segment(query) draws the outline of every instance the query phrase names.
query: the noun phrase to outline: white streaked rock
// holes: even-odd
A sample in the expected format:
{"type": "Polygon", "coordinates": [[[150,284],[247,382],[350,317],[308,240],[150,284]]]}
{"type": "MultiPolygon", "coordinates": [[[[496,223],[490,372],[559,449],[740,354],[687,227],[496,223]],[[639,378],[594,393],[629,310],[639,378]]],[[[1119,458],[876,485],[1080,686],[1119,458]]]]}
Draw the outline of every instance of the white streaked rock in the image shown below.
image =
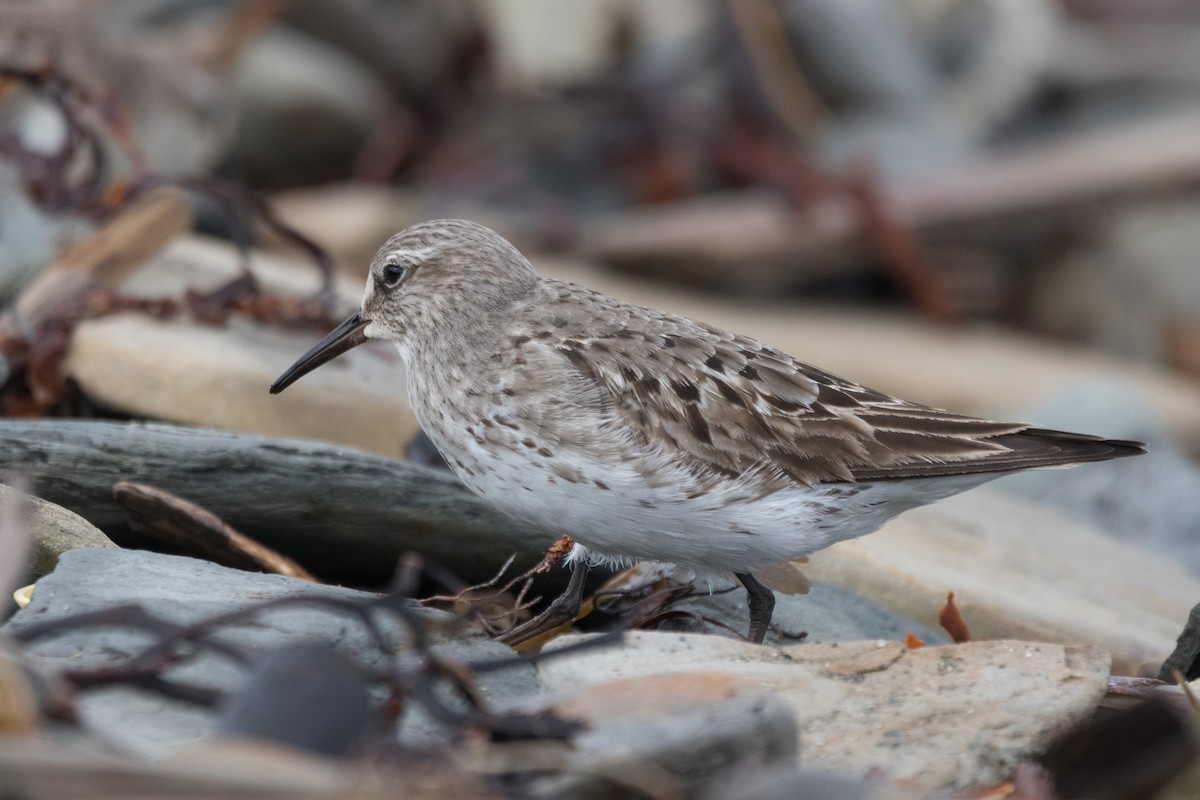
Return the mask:
{"type": "MultiPolygon", "coordinates": [[[[620,678],[678,673],[721,673],[760,684],[793,709],[799,728],[802,765],[860,776],[877,767],[890,779],[908,781],[927,790],[984,785],[1008,779],[1018,762],[1039,752],[1056,734],[1090,714],[1104,694],[1110,661],[1099,649],[1013,641],[978,642],[909,651],[899,642],[878,641],[805,644],[775,649],[717,637],[633,631],[621,646],[550,659],[538,665],[541,685],[563,692],[602,685],[620,678]]],[[[547,646],[552,650],[578,639],[564,636],[547,646]]]]}

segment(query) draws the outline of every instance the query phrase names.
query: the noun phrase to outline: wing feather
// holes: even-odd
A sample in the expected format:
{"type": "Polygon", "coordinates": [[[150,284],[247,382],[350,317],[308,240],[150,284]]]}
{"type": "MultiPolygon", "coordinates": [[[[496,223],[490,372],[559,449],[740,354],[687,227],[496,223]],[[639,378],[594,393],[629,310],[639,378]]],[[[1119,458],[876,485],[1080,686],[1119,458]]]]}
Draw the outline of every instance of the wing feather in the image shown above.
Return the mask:
{"type": "Polygon", "coordinates": [[[1141,444],[1033,428],[1027,424],[996,422],[911,403],[839,378],[747,337],[733,335],[689,320],[621,303],[605,314],[603,326],[595,317],[579,327],[591,335],[570,335],[569,327],[553,340],[542,339],[529,346],[551,347],[609,402],[617,423],[644,446],[668,452],[700,477],[755,476],[766,493],[785,486],[851,481],[872,481],[1010,471],[1107,459],[1143,451],[1141,444]]]}

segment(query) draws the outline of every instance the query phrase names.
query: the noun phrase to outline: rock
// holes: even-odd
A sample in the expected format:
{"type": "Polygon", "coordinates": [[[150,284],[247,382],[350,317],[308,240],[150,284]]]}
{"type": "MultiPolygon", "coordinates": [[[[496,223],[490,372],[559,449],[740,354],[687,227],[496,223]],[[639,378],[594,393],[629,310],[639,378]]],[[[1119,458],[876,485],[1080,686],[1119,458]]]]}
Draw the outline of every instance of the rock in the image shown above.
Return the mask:
{"type": "Polygon", "coordinates": [[[1197,224],[1200,220],[1200,204],[1187,193],[1123,204],[1112,209],[1102,225],[1097,225],[1090,243],[1059,259],[1051,259],[1031,277],[1030,298],[1024,309],[1027,326],[1057,337],[1067,337],[1144,361],[1165,360],[1169,357],[1172,325],[1200,322],[1200,280],[1194,267],[1194,255],[1200,243],[1197,224]]]}
{"type": "Polygon", "coordinates": [[[243,689],[228,699],[220,710],[217,731],[221,738],[249,738],[281,744],[330,757],[342,757],[366,743],[369,726],[372,721],[370,688],[360,668],[349,659],[324,644],[301,642],[269,649],[255,665],[243,689]]]}
{"type": "MultiPolygon", "coordinates": [[[[901,643],[880,641],[804,644],[776,649],[716,637],[632,631],[621,646],[550,659],[538,665],[540,683],[557,691],[599,686],[619,678],[686,673],[719,673],[757,682],[793,708],[801,733],[801,755],[804,766],[857,775],[878,767],[890,778],[911,782],[927,791],[983,785],[1007,779],[1020,761],[1035,754],[1058,733],[1091,712],[1104,694],[1110,659],[1096,648],[1007,641],[979,642],[907,651],[901,643]]],[[[548,644],[549,652],[578,640],[568,635],[548,644]]]]}
{"type": "Polygon", "coordinates": [[[389,106],[386,88],[355,56],[284,26],[274,26],[256,36],[241,54],[230,76],[239,123],[229,149],[226,167],[250,185],[281,185],[318,182],[340,177],[351,171],[354,159],[373,127],[383,119],[389,106]]]}
{"type": "Polygon", "coordinates": [[[585,722],[586,730],[572,741],[572,752],[563,773],[533,785],[538,796],[558,798],[624,798],[632,795],[692,797],[721,776],[792,764],[797,756],[797,726],[790,709],[754,682],[726,674],[697,672],[691,674],[649,675],[619,679],[588,686],[552,703],[552,708],[563,716],[585,722]]]}
{"type": "MultiPolygon", "coordinates": [[[[418,428],[408,404],[402,366],[392,347],[386,345],[361,347],[317,371],[277,397],[266,391],[278,375],[322,336],[326,331],[282,331],[235,317],[221,327],[200,324],[185,317],[157,321],[141,314],[125,313],[84,321],[76,329],[64,362],[64,370],[97,405],[139,417],[271,435],[322,439],[398,457],[418,428]]],[[[180,297],[188,287],[206,292],[237,276],[239,261],[232,247],[196,237],[179,240],[121,285],[121,292],[144,297],[180,297]]],[[[254,272],[269,290],[294,294],[314,292],[317,287],[316,269],[265,256],[254,257],[254,272]]],[[[344,279],[339,285],[347,313],[359,303],[362,285],[344,279]]]]}
{"type": "Polygon", "coordinates": [[[419,428],[409,407],[399,360],[382,346],[362,347],[308,376],[285,393],[273,397],[266,390],[279,374],[319,338],[319,333],[285,333],[236,319],[219,328],[177,320],[156,321],[137,314],[120,314],[87,322],[76,332],[65,368],[97,405],[138,417],[266,435],[321,439],[396,457],[419,428]]]}
{"type": "MultiPolygon", "coordinates": [[[[39,582],[31,605],[15,614],[2,629],[15,635],[32,625],[69,615],[135,602],[170,623],[182,624],[276,598],[299,596],[347,601],[369,598],[366,593],[273,575],[242,572],[191,559],[130,550],[85,549],[66,553],[55,571],[39,582]]],[[[138,752],[160,754],[172,748],[210,736],[216,727],[213,713],[130,688],[116,687],[82,694],[77,702],[86,724],[138,752]]],[[[394,656],[394,652],[381,653],[364,628],[344,612],[307,605],[270,611],[256,617],[256,624],[223,628],[217,638],[260,654],[293,643],[324,643],[370,667],[383,668],[394,656]]],[[[129,657],[150,644],[146,634],[125,628],[104,626],[85,629],[28,644],[29,651],[53,664],[76,669],[97,666],[129,657]]],[[[485,637],[477,629],[464,625],[451,632],[434,633],[434,650],[459,662],[512,656],[512,650],[485,637]]],[[[246,678],[231,661],[206,654],[170,671],[171,678],[226,691],[234,691],[246,678]]],[[[478,681],[488,701],[507,706],[537,691],[531,667],[479,674],[478,681]]],[[[438,735],[438,727],[427,719],[407,714],[401,734],[407,742],[426,741],[438,735]]],[[[381,626],[395,649],[402,652],[403,635],[396,624],[385,620],[381,626]]],[[[450,616],[430,609],[416,611],[431,620],[446,620],[450,616]]]]}
{"type": "Polygon", "coordinates": [[[1161,661],[1171,650],[1177,632],[1200,591],[1200,582],[1175,566],[1058,513],[1033,506],[989,489],[976,489],[937,504],[904,513],[875,534],[838,544],[812,555],[804,570],[814,578],[840,584],[887,608],[932,627],[949,590],[975,639],[1022,638],[1054,642],[1095,644],[1111,653],[1117,674],[1136,674],[1143,663],[1161,661]]]}
{"type": "Polygon", "coordinates": [[[1194,712],[1185,701],[1175,705],[1161,695],[1150,695],[1138,703],[1122,708],[1109,708],[1075,726],[1050,745],[1038,759],[1046,774],[1055,798],[1164,798],[1163,789],[1175,777],[1184,775],[1200,761],[1200,739],[1194,712]]]}
{"type": "MultiPolygon", "coordinates": [[[[772,627],[764,641],[768,645],[794,644],[799,634],[806,633],[805,642],[851,641],[869,639],[903,640],[908,630],[928,645],[947,643],[948,639],[944,633],[903,617],[834,583],[815,582],[808,594],[789,595],[777,592],[772,627]]],[[[739,586],[714,578],[712,582],[715,591],[711,594],[701,594],[672,608],[682,611],[694,612],[722,623],[732,630],[710,625],[704,632],[732,637],[739,637],[747,629],[748,619],[745,591],[739,586]]],[[[686,618],[679,630],[693,631],[686,618]]],[[[672,630],[677,623],[669,622],[661,630],[672,630]]],[[[702,592],[705,585],[703,577],[697,585],[702,592]]]]}
{"type": "Polygon", "coordinates": [[[1176,680],[1176,671],[1183,674],[1186,680],[1193,681],[1200,677],[1200,604],[1192,608],[1185,625],[1177,640],[1175,648],[1165,660],[1157,677],[1162,681],[1173,684],[1176,680]]]}
{"type": "Polygon", "coordinates": [[[1136,459],[1090,465],[1079,469],[1034,471],[1007,477],[994,486],[1045,507],[1051,508],[1188,569],[1195,576],[1200,576],[1200,554],[1195,546],[1195,532],[1200,529],[1200,469],[1177,446],[1138,393],[1120,383],[1096,380],[1080,382],[1019,416],[1033,423],[1057,429],[1086,431],[1116,438],[1147,441],[1150,453],[1136,459]]]}
{"type": "MultiPolygon", "coordinates": [[[[63,553],[78,548],[116,548],[115,544],[102,532],[82,517],[60,506],[37,497],[25,495],[31,513],[29,519],[33,542],[30,567],[31,579],[36,580],[52,571],[63,553]]],[[[0,510],[11,501],[14,489],[0,484],[0,510]]]]}
{"type": "Polygon", "coordinates": [[[304,233],[325,248],[338,263],[352,266],[356,274],[364,274],[371,258],[386,239],[398,231],[434,215],[434,211],[418,192],[405,188],[365,182],[345,182],[282,191],[272,196],[272,208],[281,220],[304,233]]]}
{"type": "MultiPolygon", "coordinates": [[[[468,491],[455,477],[444,472],[320,443],[244,436],[168,426],[69,420],[37,421],[0,420],[0,469],[23,474],[39,495],[67,505],[119,541],[130,541],[127,515],[113,497],[113,485],[121,480],[150,484],[204,507],[247,536],[296,559],[325,579],[377,585],[390,580],[399,556],[411,550],[473,582],[489,579],[512,554],[523,570],[536,564],[556,536],[500,513],[468,491]]],[[[554,585],[564,585],[567,570],[553,570],[545,576],[554,585]]]]}
{"type": "Polygon", "coordinates": [[[910,786],[901,786],[875,775],[861,776],[846,776],[818,769],[798,769],[794,765],[789,768],[766,771],[757,770],[748,775],[740,775],[706,796],[712,800],[792,800],[797,797],[806,800],[928,800],[928,794],[910,786]]]}
{"type": "Polygon", "coordinates": [[[616,7],[605,4],[565,5],[548,0],[535,0],[518,4],[488,3],[479,7],[479,18],[494,49],[496,78],[510,91],[518,93],[544,91],[547,87],[570,85],[596,79],[612,59],[612,41],[620,24],[621,15],[616,7]]]}

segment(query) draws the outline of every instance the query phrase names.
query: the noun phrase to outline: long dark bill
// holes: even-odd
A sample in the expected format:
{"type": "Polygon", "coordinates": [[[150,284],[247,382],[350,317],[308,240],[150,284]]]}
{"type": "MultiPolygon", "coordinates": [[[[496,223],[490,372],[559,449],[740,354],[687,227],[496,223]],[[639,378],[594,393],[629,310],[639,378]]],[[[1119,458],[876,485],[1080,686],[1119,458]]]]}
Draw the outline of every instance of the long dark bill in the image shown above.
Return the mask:
{"type": "Polygon", "coordinates": [[[370,321],[363,317],[360,310],[344,321],[300,358],[278,378],[270,388],[271,395],[279,393],[303,376],[341,354],[367,341],[363,331],[370,321]]]}

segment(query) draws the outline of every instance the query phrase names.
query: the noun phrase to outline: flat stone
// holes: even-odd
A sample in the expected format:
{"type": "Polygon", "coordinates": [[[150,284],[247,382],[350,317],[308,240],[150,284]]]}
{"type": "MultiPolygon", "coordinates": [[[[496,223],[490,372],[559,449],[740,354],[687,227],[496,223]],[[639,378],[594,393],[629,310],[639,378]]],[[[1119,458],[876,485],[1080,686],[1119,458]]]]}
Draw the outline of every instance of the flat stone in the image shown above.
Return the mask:
{"type": "MultiPolygon", "coordinates": [[[[84,549],[66,552],[55,571],[38,582],[31,605],[15,614],[1,630],[13,633],[56,618],[134,602],[167,621],[183,624],[277,598],[307,597],[346,601],[370,598],[370,594],[280,576],[243,572],[192,559],[131,550],[84,549]]],[[[212,736],[216,723],[214,713],[133,689],[119,687],[84,693],[77,700],[84,721],[110,738],[140,753],[157,754],[212,736]]],[[[267,611],[255,618],[255,624],[225,627],[214,637],[260,654],[294,642],[324,642],[369,667],[384,668],[394,653],[381,653],[364,627],[351,616],[328,608],[304,606],[267,611]]],[[[154,640],[147,635],[124,627],[106,626],[78,630],[29,644],[29,651],[60,666],[75,669],[100,666],[132,656],[154,640]]],[[[434,650],[459,662],[512,656],[512,650],[487,638],[476,628],[464,625],[433,635],[434,650]]],[[[227,660],[205,655],[169,671],[170,678],[225,691],[236,691],[246,680],[245,672],[227,660]]],[[[537,691],[532,667],[519,665],[513,669],[483,674],[477,678],[484,696],[498,706],[509,705],[537,691]]],[[[437,725],[419,715],[408,715],[400,734],[407,741],[427,741],[438,736],[437,725]]],[[[404,647],[405,635],[398,624],[378,615],[386,636],[398,652],[404,647]]],[[[431,620],[446,620],[450,615],[426,609],[414,609],[431,620]]]]}
{"type": "MultiPolygon", "coordinates": [[[[794,645],[780,650],[717,637],[633,631],[620,646],[549,659],[538,666],[542,686],[558,691],[603,685],[620,678],[685,673],[721,673],[758,683],[793,708],[800,731],[803,766],[856,775],[880,768],[887,777],[932,791],[990,784],[1009,778],[1019,762],[1032,756],[1063,730],[1090,714],[1104,694],[1109,670],[1109,657],[1097,648],[1010,641],[993,641],[908,650],[898,642],[876,641],[794,645]]],[[[567,635],[548,644],[550,651],[579,640],[567,635]]]]}
{"type": "Polygon", "coordinates": [[[1045,507],[1053,509],[1189,570],[1195,576],[1200,576],[1200,549],[1195,546],[1196,531],[1200,529],[1200,467],[1180,449],[1137,391],[1108,380],[1093,380],[1073,385],[1018,417],[1040,426],[1097,433],[1114,438],[1146,441],[1149,453],[1141,457],[1088,465],[1075,469],[1030,471],[1004,478],[993,486],[1045,507]]]}
{"type": "Polygon", "coordinates": [[[836,545],[812,555],[804,570],[814,578],[840,584],[889,609],[932,627],[949,591],[975,639],[1021,638],[1049,642],[1094,644],[1111,653],[1117,674],[1136,674],[1144,662],[1159,662],[1169,654],[1200,589],[1199,581],[1174,565],[1055,512],[1025,503],[993,490],[977,489],[934,505],[908,511],[873,534],[836,545]]]}
{"type": "Polygon", "coordinates": [[[1182,673],[1189,682],[1200,678],[1200,604],[1192,608],[1186,623],[1178,637],[1175,648],[1164,662],[1157,677],[1164,682],[1172,683],[1176,681],[1175,672],[1182,673]]]}
{"type": "MultiPolygon", "coordinates": [[[[805,642],[851,641],[869,639],[903,640],[908,631],[930,646],[949,642],[944,632],[904,617],[842,587],[828,582],[816,581],[808,593],[791,595],[777,592],[772,625],[763,643],[770,645],[794,644],[801,633],[805,642]]],[[[729,627],[709,625],[701,632],[739,638],[748,628],[748,611],[744,589],[713,578],[714,593],[699,595],[675,606],[677,610],[696,613],[729,627]]],[[[682,631],[695,631],[690,621],[686,617],[680,622],[666,625],[679,624],[682,631]]]]}
{"type": "MultiPolygon", "coordinates": [[[[234,315],[222,326],[202,325],[184,315],[160,321],[138,313],[122,313],[85,321],[76,328],[62,368],[96,404],[137,417],[267,435],[320,439],[396,457],[419,428],[408,404],[402,364],[390,344],[370,344],[342,356],[275,397],[267,389],[279,375],[328,331],[275,329],[234,315]]],[[[177,240],[121,286],[122,293],[143,297],[181,297],[187,288],[208,291],[238,276],[238,256],[231,246],[197,236],[177,240]]],[[[315,267],[256,253],[253,269],[263,286],[293,296],[314,292],[318,286],[315,267]]],[[[337,284],[347,316],[361,299],[361,283],[344,278],[337,284]]]]}
{"type": "MultiPolygon", "coordinates": [[[[34,496],[24,495],[30,513],[28,521],[31,530],[33,541],[30,563],[31,580],[36,580],[52,571],[63,553],[78,548],[113,548],[117,547],[104,533],[79,515],[60,506],[34,496]]],[[[14,489],[0,484],[0,510],[11,501],[14,489]]]]}
{"type": "Polygon", "coordinates": [[[357,267],[356,272],[363,273],[374,254],[386,239],[403,228],[434,216],[433,211],[420,193],[409,189],[381,184],[349,181],[280,191],[272,196],[272,206],[279,218],[317,241],[341,263],[357,267]]]}
{"type": "Polygon", "coordinates": [[[586,687],[550,704],[560,715],[586,723],[586,730],[572,741],[572,753],[563,774],[534,785],[537,795],[559,798],[625,798],[638,788],[648,796],[693,796],[721,776],[755,771],[794,763],[797,756],[797,728],[790,708],[754,682],[723,673],[694,672],[689,674],[662,674],[623,678],[586,687]]]}

